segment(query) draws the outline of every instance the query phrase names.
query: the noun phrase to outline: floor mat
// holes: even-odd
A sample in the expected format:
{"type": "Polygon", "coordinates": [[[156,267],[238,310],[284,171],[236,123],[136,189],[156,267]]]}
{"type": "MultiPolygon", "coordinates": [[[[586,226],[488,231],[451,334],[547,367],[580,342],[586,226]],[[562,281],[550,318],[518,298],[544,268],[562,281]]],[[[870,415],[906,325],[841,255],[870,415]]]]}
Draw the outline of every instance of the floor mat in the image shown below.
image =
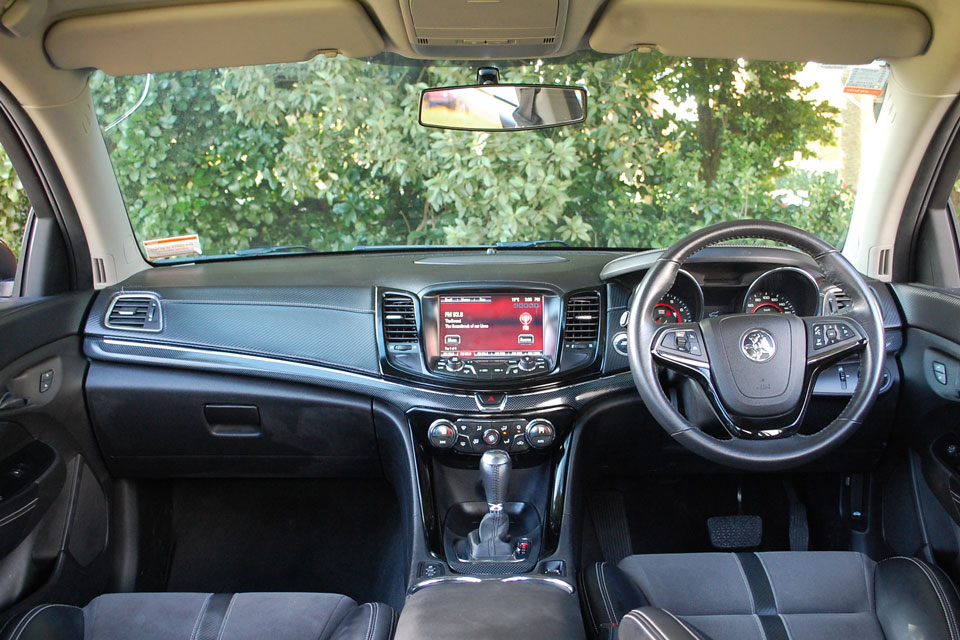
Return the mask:
{"type": "MultiPolygon", "coordinates": [[[[623,497],[630,534],[630,541],[634,553],[681,553],[714,551],[707,527],[707,519],[711,517],[737,514],[737,496],[738,478],[734,475],[717,476],[645,477],[622,479],[608,482],[603,489],[620,491],[623,497]]],[[[743,481],[743,512],[763,517],[763,532],[759,550],[789,550],[789,508],[782,482],[777,477],[763,476],[744,476],[743,481]]]]}
{"type": "Polygon", "coordinates": [[[170,483],[165,493],[169,498],[170,544],[166,570],[155,575],[165,574],[167,591],[241,592],[246,591],[299,591],[343,593],[360,602],[379,601],[395,605],[402,603],[404,575],[399,509],[392,488],[383,481],[349,480],[201,480],[170,483]]]}

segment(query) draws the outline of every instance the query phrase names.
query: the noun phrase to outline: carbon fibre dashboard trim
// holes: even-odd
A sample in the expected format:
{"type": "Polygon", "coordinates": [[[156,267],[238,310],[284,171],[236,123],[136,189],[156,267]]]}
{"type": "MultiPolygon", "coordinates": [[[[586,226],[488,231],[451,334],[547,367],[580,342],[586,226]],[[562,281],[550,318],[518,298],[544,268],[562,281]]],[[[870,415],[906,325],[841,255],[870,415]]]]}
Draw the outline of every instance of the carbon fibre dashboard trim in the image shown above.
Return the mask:
{"type": "MultiPolygon", "coordinates": [[[[95,361],[220,372],[323,385],[328,388],[365,394],[388,402],[404,410],[416,407],[470,413],[478,413],[475,392],[455,392],[416,386],[360,373],[311,364],[269,357],[123,339],[87,337],[84,342],[85,355],[95,361]]],[[[583,408],[594,400],[613,392],[634,390],[630,373],[620,373],[560,387],[508,395],[502,411],[513,412],[560,407],[583,408]]]]}

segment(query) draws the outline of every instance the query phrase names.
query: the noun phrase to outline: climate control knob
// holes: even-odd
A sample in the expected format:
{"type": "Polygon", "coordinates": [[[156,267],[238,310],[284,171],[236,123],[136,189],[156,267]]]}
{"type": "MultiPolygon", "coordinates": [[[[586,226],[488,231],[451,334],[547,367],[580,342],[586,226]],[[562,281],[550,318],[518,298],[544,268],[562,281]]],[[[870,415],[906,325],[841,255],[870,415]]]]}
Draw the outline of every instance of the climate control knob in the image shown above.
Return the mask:
{"type": "Polygon", "coordinates": [[[485,444],[489,446],[493,446],[497,445],[500,441],[500,433],[495,429],[490,428],[483,432],[482,438],[485,444]]]}
{"type": "Polygon", "coordinates": [[[525,432],[527,441],[531,447],[538,449],[542,449],[550,446],[555,441],[556,435],[556,430],[552,423],[544,419],[534,419],[528,423],[525,432]]]}
{"type": "Polygon", "coordinates": [[[455,426],[451,421],[444,419],[438,419],[429,426],[427,433],[428,440],[433,447],[441,449],[451,449],[456,445],[457,437],[457,430],[455,426]]]}

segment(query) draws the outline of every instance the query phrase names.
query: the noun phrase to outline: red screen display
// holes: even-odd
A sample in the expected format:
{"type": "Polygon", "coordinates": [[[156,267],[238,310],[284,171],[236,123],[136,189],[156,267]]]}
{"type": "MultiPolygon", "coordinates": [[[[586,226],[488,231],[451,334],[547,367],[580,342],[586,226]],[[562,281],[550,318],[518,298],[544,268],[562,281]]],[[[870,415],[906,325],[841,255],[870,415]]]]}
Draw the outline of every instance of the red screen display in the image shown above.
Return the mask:
{"type": "Polygon", "coordinates": [[[458,356],[463,358],[484,357],[512,357],[528,355],[538,356],[543,354],[543,298],[538,295],[453,295],[440,297],[439,310],[439,328],[440,352],[443,357],[458,356]]]}

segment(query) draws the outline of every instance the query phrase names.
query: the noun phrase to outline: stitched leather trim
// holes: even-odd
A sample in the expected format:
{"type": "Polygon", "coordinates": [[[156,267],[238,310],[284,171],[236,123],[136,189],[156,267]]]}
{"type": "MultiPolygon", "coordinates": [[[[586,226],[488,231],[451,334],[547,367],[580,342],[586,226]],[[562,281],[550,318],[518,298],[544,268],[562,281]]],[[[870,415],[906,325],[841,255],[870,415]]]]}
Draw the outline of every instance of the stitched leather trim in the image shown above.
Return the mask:
{"type": "Polygon", "coordinates": [[[606,562],[601,562],[597,567],[597,571],[601,597],[610,623],[614,626],[617,626],[618,622],[614,611],[614,607],[607,588],[605,572],[603,570],[606,565],[606,562]]]}
{"type": "Polygon", "coordinates": [[[958,630],[956,616],[951,606],[941,583],[935,573],[925,564],[912,557],[901,557],[917,566],[930,583],[936,594],[942,608],[950,635],[950,640],[960,640],[960,630],[958,630]]]}
{"type": "Polygon", "coordinates": [[[192,631],[190,635],[190,640],[196,640],[198,630],[199,630],[201,621],[203,618],[209,602],[213,594],[208,594],[203,604],[198,612],[192,631]]]}
{"type": "Polygon", "coordinates": [[[213,640],[221,636],[226,620],[226,615],[232,604],[233,594],[210,594],[200,611],[193,636],[198,640],[213,640]]]}
{"type": "Polygon", "coordinates": [[[233,594],[230,599],[229,605],[226,611],[218,633],[215,640],[222,640],[223,634],[226,627],[226,624],[230,614],[236,602],[236,594],[233,594]]]}
{"type": "Polygon", "coordinates": [[[39,498],[34,498],[33,500],[27,503],[12,513],[0,520],[0,527],[4,526],[10,523],[33,510],[36,505],[37,505],[39,498]]]}
{"type": "Polygon", "coordinates": [[[586,577],[589,569],[580,572],[577,576],[577,581],[580,589],[581,599],[586,609],[590,619],[590,628],[594,631],[596,635],[599,635],[600,628],[595,617],[590,599],[590,593],[587,587],[586,577]]]}
{"type": "Polygon", "coordinates": [[[624,617],[624,621],[630,621],[637,625],[641,633],[652,640],[669,640],[666,636],[662,634],[656,626],[650,626],[645,615],[643,620],[636,612],[630,612],[624,617]]]}
{"type": "Polygon", "coordinates": [[[47,609],[59,605],[49,604],[45,604],[34,608],[26,614],[24,616],[15,628],[10,637],[10,640],[19,640],[29,624],[38,614],[47,609]]]}

